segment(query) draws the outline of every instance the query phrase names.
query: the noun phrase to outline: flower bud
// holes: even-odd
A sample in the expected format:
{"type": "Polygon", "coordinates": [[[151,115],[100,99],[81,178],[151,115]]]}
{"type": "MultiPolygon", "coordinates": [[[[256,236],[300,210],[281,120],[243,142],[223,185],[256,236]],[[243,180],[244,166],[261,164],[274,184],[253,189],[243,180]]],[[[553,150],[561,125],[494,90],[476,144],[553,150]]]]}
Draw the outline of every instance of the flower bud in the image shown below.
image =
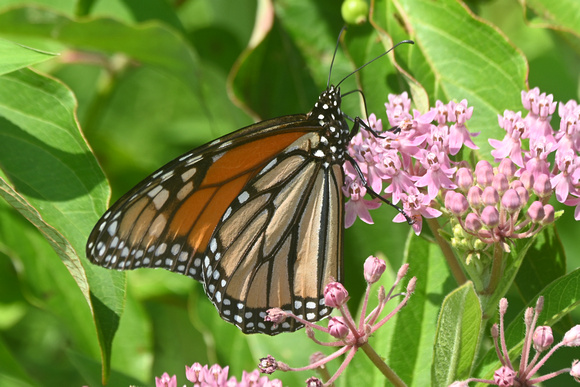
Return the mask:
{"type": "Polygon", "coordinates": [[[348,292],[341,283],[337,282],[332,282],[325,286],[324,294],[325,304],[330,307],[337,307],[341,306],[347,302],[348,298],[348,292]]]}
{"type": "Polygon", "coordinates": [[[497,190],[491,186],[487,186],[483,191],[482,196],[482,201],[485,205],[490,206],[495,206],[499,201],[499,195],[497,190]]]}
{"type": "Polygon", "coordinates": [[[315,377],[310,377],[310,378],[306,380],[306,387],[322,387],[323,385],[322,381],[319,379],[315,377]]]}
{"type": "Polygon", "coordinates": [[[465,223],[465,228],[469,231],[477,233],[482,227],[483,227],[480,219],[478,215],[474,213],[470,213],[466,216],[465,223]]]}
{"type": "Polygon", "coordinates": [[[535,180],[533,186],[533,190],[536,195],[541,198],[549,197],[552,193],[552,187],[549,176],[546,174],[540,174],[535,180]]]}
{"type": "Polygon", "coordinates": [[[369,256],[365,261],[364,266],[364,277],[368,284],[372,284],[378,281],[386,269],[386,265],[384,261],[378,258],[373,256],[369,256]]]}
{"type": "Polygon", "coordinates": [[[523,206],[528,202],[529,198],[529,194],[527,190],[522,186],[516,188],[515,189],[519,196],[521,201],[521,205],[523,206]]]}
{"type": "Polygon", "coordinates": [[[551,328],[548,326],[540,326],[535,329],[533,337],[533,341],[534,349],[539,352],[545,351],[547,349],[553,344],[554,339],[551,328]]]}
{"type": "Polygon", "coordinates": [[[268,374],[272,374],[274,372],[278,369],[276,359],[272,356],[268,354],[266,358],[261,358],[258,367],[262,373],[268,374]]]}
{"type": "Polygon", "coordinates": [[[531,172],[527,170],[523,170],[525,171],[522,171],[520,176],[520,180],[523,184],[524,187],[529,191],[531,190],[534,184],[534,178],[531,172]]]}
{"type": "Polygon", "coordinates": [[[580,325],[576,325],[567,332],[566,333],[562,342],[565,346],[572,347],[580,346],[580,325]]]}
{"type": "Polygon", "coordinates": [[[486,187],[490,185],[493,179],[493,170],[491,165],[487,160],[482,160],[477,163],[475,170],[475,174],[478,185],[482,187],[486,187]]]}
{"type": "Polygon", "coordinates": [[[497,209],[493,206],[488,206],[483,209],[483,210],[481,214],[481,219],[484,225],[485,225],[489,228],[493,228],[498,226],[499,224],[499,213],[497,209]]]}
{"type": "Polygon", "coordinates": [[[468,204],[467,200],[463,194],[452,191],[449,191],[446,196],[445,200],[447,209],[455,216],[461,216],[467,212],[469,204],[468,204]]]}
{"type": "Polygon", "coordinates": [[[516,170],[516,166],[511,159],[507,158],[503,158],[498,167],[498,172],[505,175],[507,179],[508,179],[512,178],[515,174],[516,170]]]}
{"type": "Polygon", "coordinates": [[[349,329],[343,317],[338,316],[336,317],[330,317],[328,324],[329,334],[338,339],[343,339],[349,334],[349,329]]]}
{"type": "Polygon", "coordinates": [[[282,323],[287,318],[287,314],[280,308],[271,308],[266,311],[266,316],[264,317],[264,321],[267,321],[272,322],[277,325],[278,324],[282,323]]]}
{"type": "Polygon", "coordinates": [[[467,168],[460,168],[456,173],[456,183],[460,190],[466,193],[473,184],[473,173],[467,168]]]}
{"type": "Polygon", "coordinates": [[[521,209],[521,201],[517,191],[512,189],[508,189],[503,195],[501,201],[501,205],[508,213],[512,214],[517,211],[521,209]]]}
{"type": "Polygon", "coordinates": [[[514,386],[515,379],[516,375],[515,371],[503,365],[502,367],[495,371],[493,378],[494,381],[497,386],[514,386]]]}
{"type": "Polygon", "coordinates": [[[482,199],[481,197],[483,192],[481,188],[478,186],[474,186],[469,189],[467,197],[468,201],[470,205],[473,209],[478,209],[482,207],[482,199]]]}
{"type": "Polygon", "coordinates": [[[492,180],[492,187],[493,187],[497,190],[500,195],[504,193],[509,187],[509,183],[506,176],[502,173],[495,174],[492,180]]]}
{"type": "Polygon", "coordinates": [[[544,217],[541,222],[542,225],[545,225],[553,223],[555,219],[555,211],[553,206],[549,204],[545,204],[547,205],[544,205],[544,213],[545,213],[544,217]]]}
{"type": "Polygon", "coordinates": [[[534,223],[538,223],[542,221],[543,220],[545,216],[544,207],[541,202],[537,201],[534,201],[530,206],[528,209],[527,214],[534,223]]]}

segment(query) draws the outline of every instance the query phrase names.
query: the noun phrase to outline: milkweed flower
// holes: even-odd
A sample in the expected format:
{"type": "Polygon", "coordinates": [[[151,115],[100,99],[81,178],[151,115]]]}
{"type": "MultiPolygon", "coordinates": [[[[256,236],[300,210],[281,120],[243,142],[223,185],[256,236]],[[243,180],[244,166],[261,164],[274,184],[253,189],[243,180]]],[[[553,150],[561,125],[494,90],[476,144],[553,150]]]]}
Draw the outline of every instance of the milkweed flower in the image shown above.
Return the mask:
{"type": "MultiPolygon", "coordinates": [[[[242,377],[239,381],[233,376],[228,379],[229,366],[223,368],[216,363],[210,367],[195,362],[191,367],[185,365],[185,372],[187,380],[193,383],[193,387],[246,387],[250,386],[255,387],[282,387],[282,383],[279,379],[270,380],[265,376],[261,376],[259,370],[254,370],[250,372],[243,371],[242,377]]],[[[161,378],[155,377],[156,387],[177,387],[176,375],[170,376],[165,372],[161,378]]]]}
{"type": "MultiPolygon", "coordinates": [[[[325,287],[324,296],[326,306],[337,308],[341,315],[330,317],[327,327],[322,327],[278,308],[268,311],[267,320],[279,323],[286,318],[292,318],[305,325],[308,337],[318,344],[324,346],[339,347],[339,349],[329,356],[317,353],[312,356],[310,365],[299,368],[293,368],[269,355],[260,360],[259,368],[265,373],[270,374],[277,370],[286,371],[301,371],[318,369],[330,361],[344,354],[345,359],[335,374],[323,384],[319,379],[312,377],[305,382],[307,386],[323,386],[331,385],[346,368],[358,350],[363,347],[368,351],[373,351],[368,342],[370,336],[379,329],[406,305],[415,288],[416,278],[411,278],[405,292],[396,294],[392,293],[407,273],[409,265],[405,263],[398,271],[395,281],[387,294],[383,286],[379,287],[378,300],[378,306],[367,314],[367,307],[370,294],[371,285],[378,281],[385,270],[385,262],[371,255],[364,263],[364,276],[367,283],[367,288],[363,302],[360,318],[356,322],[346,304],[348,300],[348,293],[342,284],[335,282],[330,283],[325,287]],[[391,312],[382,318],[380,316],[387,302],[401,296],[404,297],[391,312]],[[315,331],[325,332],[337,340],[329,342],[321,342],[315,336],[315,331]]],[[[379,364],[375,363],[379,369],[391,377],[399,379],[382,360],[379,364]]]]}
{"type": "Polygon", "coordinates": [[[536,326],[544,304],[544,299],[540,295],[534,308],[528,308],[525,313],[524,320],[526,328],[524,342],[519,365],[514,364],[509,356],[509,352],[506,344],[504,319],[508,305],[507,299],[501,299],[499,305],[499,323],[492,326],[491,333],[497,355],[501,365],[494,373],[492,380],[473,378],[451,384],[450,387],[467,387],[469,382],[487,383],[491,385],[504,386],[532,386],[550,379],[562,374],[569,373],[576,381],[580,383],[580,366],[578,366],[578,360],[574,360],[570,368],[566,368],[543,375],[539,374],[540,369],[553,354],[558,349],[563,346],[572,347],[580,346],[580,325],[576,325],[567,332],[559,343],[552,347],[554,340],[551,328],[547,326],[536,326]],[[534,357],[530,358],[530,352],[533,347],[535,353],[534,357]]]}

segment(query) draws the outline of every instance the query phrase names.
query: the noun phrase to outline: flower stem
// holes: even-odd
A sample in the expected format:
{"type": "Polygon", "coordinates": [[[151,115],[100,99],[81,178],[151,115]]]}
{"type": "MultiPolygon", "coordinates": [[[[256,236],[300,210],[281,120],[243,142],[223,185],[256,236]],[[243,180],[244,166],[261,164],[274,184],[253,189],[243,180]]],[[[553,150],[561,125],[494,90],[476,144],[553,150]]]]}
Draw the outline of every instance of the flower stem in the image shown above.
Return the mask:
{"type": "Polygon", "coordinates": [[[458,285],[460,285],[468,281],[449,244],[441,235],[439,231],[441,228],[437,220],[433,218],[431,219],[426,219],[428,225],[432,231],[435,238],[437,242],[440,247],[450,269],[458,285]]]}
{"type": "Polygon", "coordinates": [[[407,386],[398,376],[383,360],[367,342],[360,347],[375,365],[392,384],[393,386],[398,387],[405,387],[407,386]]]}
{"type": "Polygon", "coordinates": [[[492,295],[496,289],[502,275],[503,269],[502,270],[503,262],[503,258],[504,252],[499,241],[494,244],[494,249],[492,265],[491,273],[490,278],[488,285],[482,294],[492,295]]]}

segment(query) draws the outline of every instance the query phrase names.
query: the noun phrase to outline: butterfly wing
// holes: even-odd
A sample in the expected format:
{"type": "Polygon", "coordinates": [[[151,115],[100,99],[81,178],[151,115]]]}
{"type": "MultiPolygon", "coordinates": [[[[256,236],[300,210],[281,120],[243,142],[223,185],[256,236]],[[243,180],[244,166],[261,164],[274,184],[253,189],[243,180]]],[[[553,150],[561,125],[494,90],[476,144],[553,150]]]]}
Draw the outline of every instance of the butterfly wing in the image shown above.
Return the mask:
{"type": "Polygon", "coordinates": [[[304,122],[305,115],[294,115],[261,122],[239,130],[193,150],[172,161],[152,174],[117,201],[100,219],[89,236],[86,253],[91,262],[104,267],[122,270],[134,269],[142,267],[163,268],[190,276],[198,281],[202,279],[200,269],[210,238],[222,216],[230,204],[240,193],[249,180],[261,170],[275,156],[311,129],[301,127],[300,123],[304,122]]]}
{"type": "Polygon", "coordinates": [[[324,159],[312,157],[312,150],[320,140],[319,133],[314,132],[304,135],[270,161],[258,174],[248,181],[243,190],[226,210],[212,237],[203,266],[204,283],[206,292],[224,319],[233,323],[246,333],[266,333],[271,335],[286,331],[293,331],[303,326],[291,318],[278,326],[263,320],[268,309],[277,307],[290,311],[302,318],[311,321],[317,321],[330,313],[331,309],[324,305],[323,292],[325,285],[334,280],[342,281],[343,198],[342,194],[343,174],[341,165],[326,163],[324,159]]]}

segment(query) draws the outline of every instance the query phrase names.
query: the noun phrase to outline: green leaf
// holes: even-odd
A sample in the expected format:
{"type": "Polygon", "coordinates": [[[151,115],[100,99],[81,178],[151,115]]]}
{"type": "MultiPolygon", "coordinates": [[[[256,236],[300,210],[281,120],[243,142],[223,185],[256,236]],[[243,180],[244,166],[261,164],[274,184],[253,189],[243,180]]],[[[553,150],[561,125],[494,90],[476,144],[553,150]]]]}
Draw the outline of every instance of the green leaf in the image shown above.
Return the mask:
{"type": "Polygon", "coordinates": [[[448,295],[443,302],[437,325],[437,333],[434,345],[432,372],[433,380],[431,386],[449,386],[453,381],[466,379],[470,374],[473,362],[478,352],[482,319],[482,309],[472,283],[468,282],[448,295]]]}
{"type": "Polygon", "coordinates": [[[538,234],[533,243],[527,251],[524,259],[515,279],[514,283],[523,299],[525,304],[529,302],[537,296],[542,289],[555,280],[566,274],[566,258],[562,244],[554,226],[548,226],[538,234]]]}
{"type": "Polygon", "coordinates": [[[35,64],[40,63],[52,58],[58,54],[51,53],[24,46],[4,39],[0,39],[0,75],[2,75],[35,64]]]}
{"type": "Polygon", "coordinates": [[[69,270],[91,307],[101,345],[105,380],[108,372],[112,341],[123,306],[124,275],[83,264],[80,258],[85,252],[86,237],[105,207],[108,196],[108,188],[103,174],[79,131],[75,116],[76,102],[70,91],[61,83],[28,70],[20,70],[0,77],[0,131],[0,165],[6,178],[0,180],[0,192],[5,199],[39,229],[51,244],[69,270]]]}
{"type": "Polygon", "coordinates": [[[541,27],[548,27],[560,30],[566,30],[576,35],[576,37],[580,36],[580,5],[577,1],[573,0],[549,1],[551,0],[527,0],[522,2],[526,12],[526,16],[530,18],[534,26],[541,27]]]}
{"type": "Polygon", "coordinates": [[[520,94],[526,87],[527,63],[521,53],[493,26],[477,18],[464,5],[454,0],[431,1],[427,0],[400,0],[395,2],[396,9],[400,12],[399,20],[403,20],[410,33],[407,37],[417,41],[412,49],[414,57],[408,63],[409,69],[427,91],[431,99],[430,104],[434,105],[436,98],[445,102],[456,98],[467,99],[469,106],[475,106],[474,114],[468,124],[470,132],[482,132],[486,134],[474,138],[474,142],[480,147],[479,157],[490,159],[491,146],[486,142],[489,137],[502,138],[503,134],[497,123],[497,114],[503,114],[504,109],[521,110],[520,94]]]}

